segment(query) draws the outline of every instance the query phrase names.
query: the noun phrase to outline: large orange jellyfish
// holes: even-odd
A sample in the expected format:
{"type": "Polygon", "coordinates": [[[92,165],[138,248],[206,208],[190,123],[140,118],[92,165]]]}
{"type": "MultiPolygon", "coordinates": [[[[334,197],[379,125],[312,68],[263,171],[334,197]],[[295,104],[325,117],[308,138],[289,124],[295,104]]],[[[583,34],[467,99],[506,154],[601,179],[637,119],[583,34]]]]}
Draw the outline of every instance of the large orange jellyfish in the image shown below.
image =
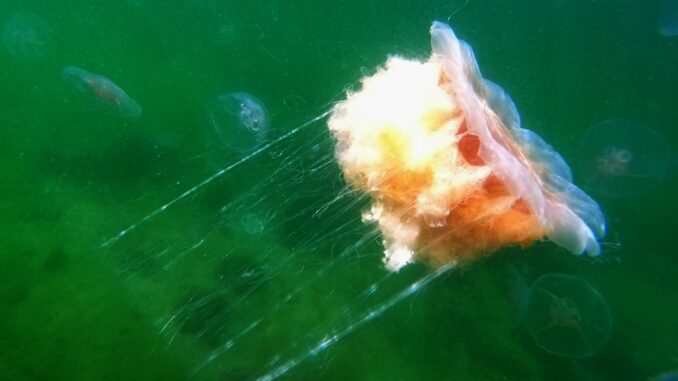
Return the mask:
{"type": "Polygon", "coordinates": [[[534,132],[520,127],[519,115],[510,97],[497,85],[481,76],[470,46],[457,38],[448,25],[435,21],[430,29],[433,53],[425,63],[393,56],[372,77],[363,78],[361,91],[348,94],[347,99],[336,105],[328,122],[329,128],[336,140],[336,155],[349,185],[371,196],[371,206],[363,215],[363,221],[376,223],[381,231],[384,243],[386,267],[394,271],[417,259],[434,265],[463,263],[510,245],[527,246],[544,236],[573,253],[597,255],[600,249],[597,239],[604,235],[605,221],[597,203],[573,184],[570,169],[560,155],[534,132]]]}

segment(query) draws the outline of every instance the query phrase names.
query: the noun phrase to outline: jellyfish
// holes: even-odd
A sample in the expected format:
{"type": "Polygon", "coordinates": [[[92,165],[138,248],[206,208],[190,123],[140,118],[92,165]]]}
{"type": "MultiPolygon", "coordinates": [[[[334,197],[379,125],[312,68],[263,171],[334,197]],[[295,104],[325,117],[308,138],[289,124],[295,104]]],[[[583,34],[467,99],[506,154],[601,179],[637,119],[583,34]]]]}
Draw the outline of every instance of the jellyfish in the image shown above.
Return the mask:
{"type": "Polygon", "coordinates": [[[261,101],[246,92],[229,92],[218,96],[209,109],[209,117],[210,123],[224,146],[235,151],[243,153],[254,149],[264,142],[268,132],[268,117],[267,112],[261,101]]]}
{"type": "Polygon", "coordinates": [[[649,192],[660,184],[668,168],[670,155],[670,151],[665,139],[652,129],[623,119],[613,119],[596,124],[588,130],[582,140],[580,147],[580,156],[582,168],[583,186],[595,193],[610,197],[628,197],[640,195],[649,192]]]}
{"type": "Polygon", "coordinates": [[[659,17],[657,21],[657,30],[660,35],[666,37],[672,37],[678,35],[678,0],[665,0],[662,7],[659,17]]]}
{"type": "Polygon", "coordinates": [[[62,72],[64,80],[80,91],[94,94],[98,99],[111,105],[125,118],[134,119],[140,117],[142,110],[141,106],[123,90],[109,79],[103,76],[89,72],[83,69],[73,66],[66,66],[62,72]]]}
{"type": "Polygon", "coordinates": [[[348,184],[372,198],[371,206],[362,214],[363,221],[375,223],[381,232],[385,251],[384,261],[388,269],[396,270],[418,259],[435,266],[462,263],[510,245],[527,246],[545,236],[572,253],[597,255],[600,249],[597,239],[604,235],[605,221],[598,204],[572,183],[571,171],[562,157],[534,132],[521,127],[518,112],[511,98],[496,84],[482,77],[470,46],[457,38],[448,25],[435,21],[430,29],[433,53],[426,62],[394,56],[373,75],[362,79],[362,90],[350,93],[334,108],[327,124],[336,142],[336,156],[348,184]]]}
{"type": "Polygon", "coordinates": [[[548,274],[539,278],[532,284],[524,322],[528,333],[538,346],[551,354],[571,358],[579,358],[588,357],[596,353],[601,347],[607,343],[611,333],[612,321],[610,312],[605,300],[598,291],[582,278],[563,274],[548,274]]]}
{"type": "Polygon", "coordinates": [[[17,61],[24,62],[44,58],[47,53],[52,49],[53,43],[53,30],[45,20],[40,16],[28,13],[14,12],[4,24],[2,37],[4,46],[11,57],[17,61]]]}

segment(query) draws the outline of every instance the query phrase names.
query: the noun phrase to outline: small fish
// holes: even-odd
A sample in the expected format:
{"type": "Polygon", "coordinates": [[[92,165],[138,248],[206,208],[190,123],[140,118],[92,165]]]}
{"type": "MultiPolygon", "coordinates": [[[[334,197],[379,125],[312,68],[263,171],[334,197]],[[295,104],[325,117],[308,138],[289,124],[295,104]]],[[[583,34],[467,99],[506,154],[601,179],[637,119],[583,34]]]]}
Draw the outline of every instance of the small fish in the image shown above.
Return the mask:
{"type": "Polygon", "coordinates": [[[83,69],[73,66],[67,66],[62,71],[64,79],[72,84],[77,89],[84,92],[89,92],[95,95],[99,99],[114,106],[123,117],[131,119],[136,119],[142,114],[142,107],[122,89],[109,79],[103,76],[89,72],[83,69]]]}

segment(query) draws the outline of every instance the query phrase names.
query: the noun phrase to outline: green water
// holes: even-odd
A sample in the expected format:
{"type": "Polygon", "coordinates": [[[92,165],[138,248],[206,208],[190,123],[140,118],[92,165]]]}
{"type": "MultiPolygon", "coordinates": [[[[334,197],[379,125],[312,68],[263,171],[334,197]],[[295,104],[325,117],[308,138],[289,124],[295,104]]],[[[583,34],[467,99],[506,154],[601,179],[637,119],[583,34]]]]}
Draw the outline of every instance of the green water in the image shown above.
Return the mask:
{"type": "Polygon", "coordinates": [[[284,368],[283,380],[643,380],[678,367],[677,247],[675,243],[676,179],[672,168],[657,189],[626,199],[596,197],[609,220],[600,260],[575,257],[545,241],[525,250],[510,248],[462,269],[453,269],[401,301],[397,294],[433,270],[414,264],[393,275],[382,269],[382,244],[372,228],[359,222],[366,201],[346,191],[324,120],[303,125],[323,112],[392,54],[424,59],[430,54],[428,29],[432,20],[449,21],[459,36],[471,43],[484,75],[502,85],[517,103],[524,124],[553,144],[571,164],[577,181],[579,142],[589,126],[615,117],[644,123],[674,143],[678,81],[678,39],[658,35],[659,1],[363,1],[232,1],[227,0],[9,1],[0,2],[0,19],[5,25],[16,13],[36,15],[48,27],[35,52],[17,53],[4,45],[0,52],[0,373],[1,380],[182,380],[251,380],[284,368]],[[516,272],[528,283],[547,273],[564,273],[583,277],[607,300],[613,322],[611,338],[594,356],[576,360],[553,356],[534,344],[517,315],[520,302],[514,287],[516,272]],[[237,91],[254,94],[269,111],[271,142],[300,126],[306,126],[203,186],[201,182],[244,156],[221,148],[207,116],[208,105],[219,93],[237,91]],[[77,90],[61,77],[64,66],[74,65],[110,78],[144,107],[139,119],[124,119],[111,106],[77,90]]]}

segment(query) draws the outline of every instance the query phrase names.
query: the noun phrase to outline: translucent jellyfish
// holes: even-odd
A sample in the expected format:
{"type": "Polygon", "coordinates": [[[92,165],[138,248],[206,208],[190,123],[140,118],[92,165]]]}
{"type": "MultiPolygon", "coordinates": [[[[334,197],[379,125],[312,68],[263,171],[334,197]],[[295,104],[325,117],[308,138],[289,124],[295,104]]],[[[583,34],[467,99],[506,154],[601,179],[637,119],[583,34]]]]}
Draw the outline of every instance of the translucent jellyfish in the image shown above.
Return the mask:
{"type": "Polygon", "coordinates": [[[141,106],[123,90],[109,79],[103,76],[89,72],[83,69],[73,66],[67,66],[62,70],[63,77],[67,82],[80,91],[94,94],[100,100],[113,106],[124,118],[135,119],[141,116],[142,110],[141,106]]]}
{"type": "Polygon", "coordinates": [[[657,30],[659,34],[665,37],[670,37],[678,35],[678,0],[665,0],[662,6],[660,14],[657,23],[657,30]]]}
{"type": "Polygon", "coordinates": [[[580,147],[581,170],[584,187],[596,193],[612,197],[628,197],[643,194],[655,188],[662,180],[668,168],[670,155],[670,151],[665,139],[652,129],[621,119],[614,119],[605,121],[595,125],[588,130],[582,140],[580,147]]]}
{"type": "Polygon", "coordinates": [[[237,152],[248,152],[259,146],[266,138],[268,131],[268,117],[267,112],[261,101],[248,93],[240,92],[230,92],[218,96],[209,109],[210,122],[223,145],[237,152]]]}
{"type": "Polygon", "coordinates": [[[383,236],[386,268],[396,270],[418,258],[436,265],[467,261],[509,245],[527,246],[545,236],[573,253],[599,254],[598,238],[604,234],[605,222],[597,203],[573,184],[570,169],[560,155],[534,132],[520,127],[520,119],[513,101],[498,85],[482,77],[470,46],[457,38],[448,25],[436,21],[431,28],[433,55],[424,62],[392,56],[377,73],[362,80],[362,89],[336,105],[328,123],[336,142],[336,155],[347,181],[355,188],[372,196],[372,206],[363,216],[364,221],[377,223],[383,236]]]}
{"type": "Polygon", "coordinates": [[[583,279],[575,276],[560,274],[549,274],[541,277],[532,284],[530,296],[525,315],[525,326],[529,334],[538,346],[548,352],[559,356],[571,358],[581,358],[593,355],[607,342],[611,334],[612,322],[610,311],[605,300],[598,291],[583,279]]]}
{"type": "Polygon", "coordinates": [[[42,17],[29,13],[13,12],[5,23],[3,29],[3,45],[11,57],[16,60],[23,62],[42,58],[52,49],[53,43],[53,32],[50,26],[42,17]]]}

